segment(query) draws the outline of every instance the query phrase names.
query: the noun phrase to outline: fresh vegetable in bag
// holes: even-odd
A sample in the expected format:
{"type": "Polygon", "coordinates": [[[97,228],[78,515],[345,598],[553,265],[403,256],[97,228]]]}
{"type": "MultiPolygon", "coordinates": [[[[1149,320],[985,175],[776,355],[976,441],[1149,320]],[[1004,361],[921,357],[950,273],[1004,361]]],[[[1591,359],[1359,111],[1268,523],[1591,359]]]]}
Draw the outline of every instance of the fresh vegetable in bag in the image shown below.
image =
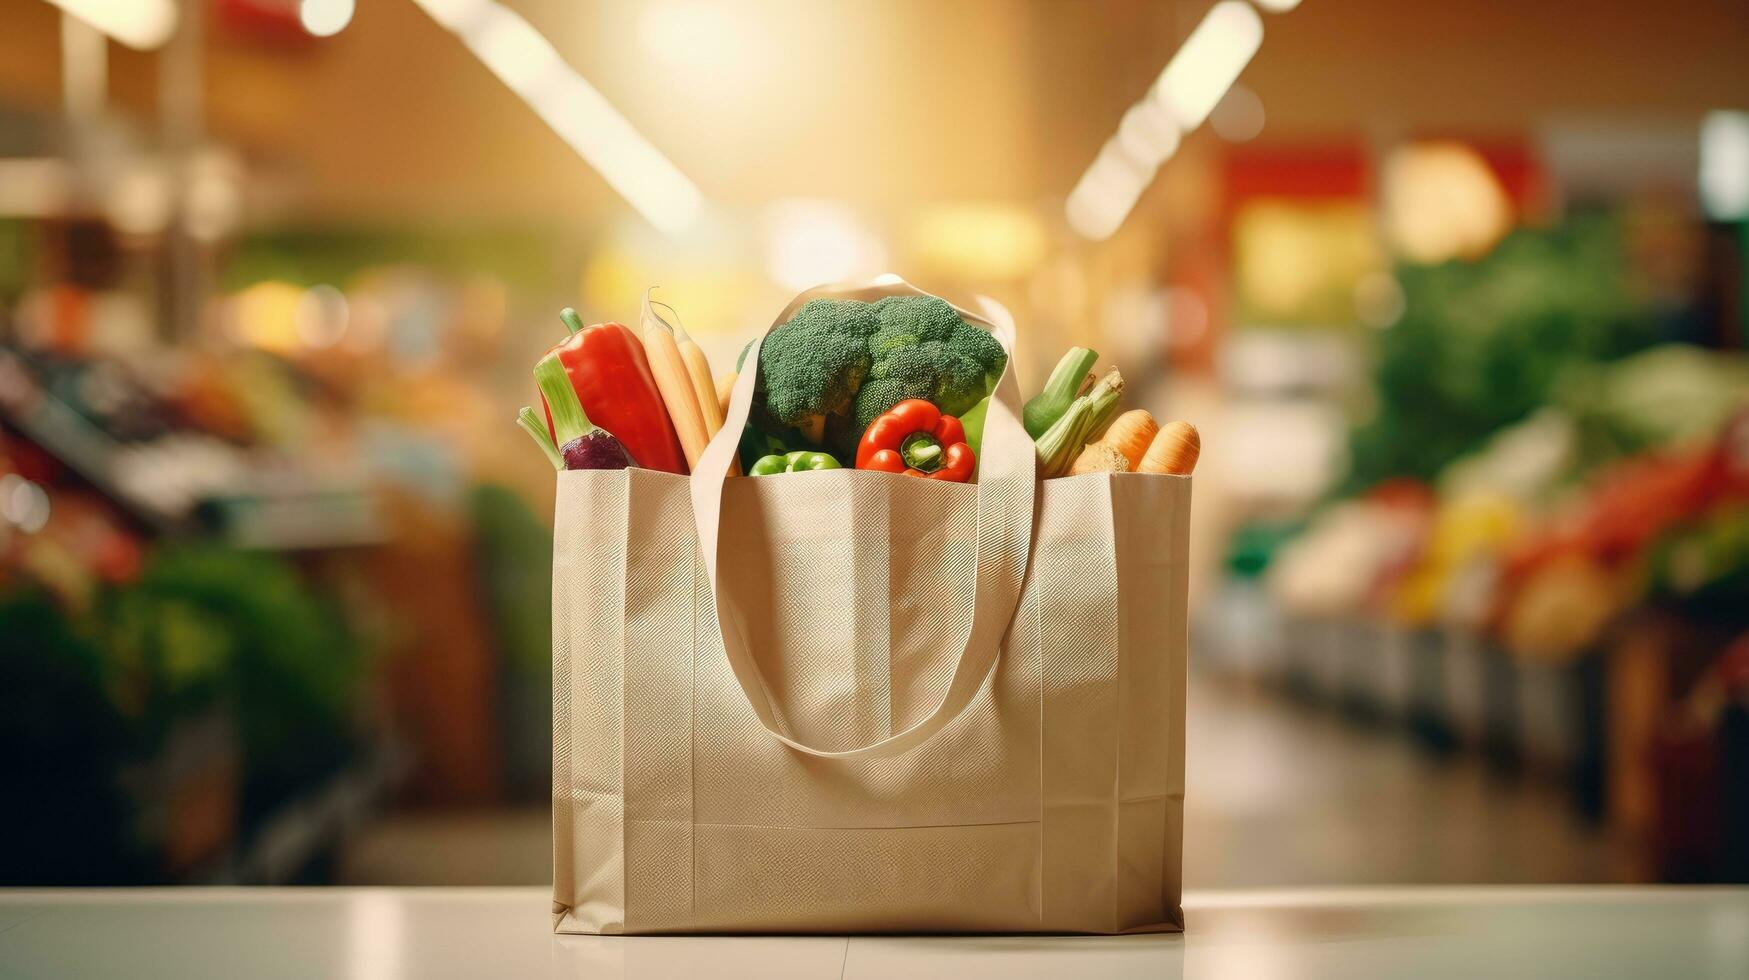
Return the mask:
{"type": "MultiPolygon", "coordinates": [[[[575,310],[567,308],[559,315],[572,334],[543,357],[541,364],[552,362],[560,366],[579,404],[584,418],[612,433],[639,466],[681,474],[688,472],[683,452],[640,342],[629,328],[612,322],[585,327],[575,310]]],[[[551,405],[543,395],[548,433],[562,450],[566,440],[559,438],[551,405]]]]}
{"type": "Polygon", "coordinates": [[[952,482],[967,482],[975,467],[977,458],[965,440],[964,428],[957,418],[944,414],[935,405],[920,399],[906,399],[872,421],[865,432],[857,452],[856,467],[930,478],[952,482]]]}
{"type": "Polygon", "coordinates": [[[1106,424],[1115,413],[1121,397],[1123,382],[1121,375],[1114,369],[1101,378],[1086,394],[1076,397],[1062,414],[1036,441],[1040,477],[1046,479],[1065,475],[1091,436],[1106,424]]]}
{"type": "Polygon", "coordinates": [[[1174,421],[1162,427],[1154,437],[1139,467],[1141,472],[1189,475],[1195,468],[1200,452],[1200,436],[1195,427],[1188,422],[1174,421]]]}
{"type": "Polygon", "coordinates": [[[556,358],[545,358],[536,365],[534,375],[553,420],[558,457],[565,470],[620,469],[639,465],[621,441],[608,431],[592,424],[573,390],[566,368],[556,358]]]}
{"type": "Polygon", "coordinates": [[[753,425],[780,437],[792,433],[798,442],[848,456],[869,424],[903,400],[922,399],[953,416],[970,410],[990,393],[1006,364],[1006,353],[988,332],[968,322],[946,301],[930,296],[890,296],[871,304],[853,300],[815,299],[801,306],[789,321],[772,330],[761,345],[752,412],[753,425]]]}
{"type": "Polygon", "coordinates": [[[1075,399],[1092,381],[1092,369],[1097,360],[1098,352],[1086,347],[1072,347],[1061,358],[1039,393],[1025,403],[1023,410],[1023,424],[1029,436],[1037,440],[1066,412],[1075,399]]]}
{"type": "Polygon", "coordinates": [[[799,450],[780,455],[773,454],[763,457],[754,463],[748,470],[749,475],[760,476],[784,473],[840,469],[841,465],[836,459],[827,453],[803,450],[799,450]]]}

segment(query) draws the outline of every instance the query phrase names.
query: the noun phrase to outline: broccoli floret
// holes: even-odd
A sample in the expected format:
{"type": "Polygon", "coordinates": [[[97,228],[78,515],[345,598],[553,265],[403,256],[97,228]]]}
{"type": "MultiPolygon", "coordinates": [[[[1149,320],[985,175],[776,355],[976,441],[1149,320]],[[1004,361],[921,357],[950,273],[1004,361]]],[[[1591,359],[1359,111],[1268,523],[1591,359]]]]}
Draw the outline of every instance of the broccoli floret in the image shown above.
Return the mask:
{"type": "Polygon", "coordinates": [[[964,321],[951,305],[933,296],[888,297],[872,304],[851,300],[815,299],[803,305],[789,321],[770,332],[761,347],[753,410],[754,423],[765,430],[797,430],[810,445],[824,445],[841,456],[852,453],[867,423],[905,398],[926,398],[950,415],[962,414],[986,396],[1005,365],[1006,355],[988,332],[964,321]]]}
{"type": "Polygon", "coordinates": [[[854,300],[815,299],[803,305],[789,321],[770,332],[760,348],[758,381],[753,405],[757,423],[768,428],[796,428],[812,445],[822,443],[827,417],[850,414],[857,393],[872,367],[868,341],[878,325],[872,305],[854,300]]]}
{"type": "Polygon", "coordinates": [[[993,335],[963,320],[950,304],[936,297],[909,296],[884,298],[873,305],[878,326],[868,341],[872,360],[867,379],[858,392],[855,403],[855,420],[859,429],[903,399],[922,398],[931,401],[947,415],[962,415],[987,395],[1006,363],[1006,355],[993,335]]]}

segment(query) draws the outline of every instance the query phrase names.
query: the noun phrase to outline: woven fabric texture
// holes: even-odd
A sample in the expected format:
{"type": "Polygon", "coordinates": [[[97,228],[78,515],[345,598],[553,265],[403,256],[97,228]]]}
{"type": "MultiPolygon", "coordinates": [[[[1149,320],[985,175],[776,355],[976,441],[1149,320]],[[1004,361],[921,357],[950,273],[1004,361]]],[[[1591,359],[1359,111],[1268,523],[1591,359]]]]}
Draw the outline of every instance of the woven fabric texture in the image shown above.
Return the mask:
{"type": "MultiPolygon", "coordinates": [[[[1095,474],[1036,483],[1011,370],[992,405],[977,486],[845,470],[723,481],[733,446],[715,441],[691,478],[645,470],[565,472],[559,476],[554,563],[554,928],[566,933],[799,932],[1125,932],[1181,929],[1179,901],[1184,740],[1185,572],[1190,480],[1149,474],[1095,474]]],[[[739,429],[752,384],[738,385],[725,432],[739,429]]]]}

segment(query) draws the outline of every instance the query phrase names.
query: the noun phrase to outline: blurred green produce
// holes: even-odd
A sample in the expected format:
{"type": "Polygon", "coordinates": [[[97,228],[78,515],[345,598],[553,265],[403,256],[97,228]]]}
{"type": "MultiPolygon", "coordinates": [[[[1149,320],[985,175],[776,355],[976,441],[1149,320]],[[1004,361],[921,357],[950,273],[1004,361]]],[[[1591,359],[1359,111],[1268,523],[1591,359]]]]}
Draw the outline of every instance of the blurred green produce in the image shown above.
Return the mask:
{"type": "Polygon", "coordinates": [[[478,566],[497,642],[505,655],[500,708],[506,751],[505,769],[512,792],[531,799],[549,791],[551,779],[551,610],[552,530],[532,512],[520,496],[505,486],[487,484],[473,488],[469,507],[474,525],[478,566]]]}
{"type": "Polygon", "coordinates": [[[286,227],[245,237],[224,267],[223,288],[237,289],[265,280],[282,280],[305,286],[346,283],[364,270],[399,264],[439,273],[466,276],[490,274],[520,289],[543,290],[572,282],[583,254],[577,242],[542,227],[511,227],[465,231],[433,227],[361,226],[339,228],[327,227],[286,227]]]}
{"type": "Polygon", "coordinates": [[[243,797],[245,820],[279,803],[342,764],[354,746],[354,710],[365,679],[366,658],[345,627],[338,610],[314,595],[290,567],[275,557],[206,546],[178,546],[155,554],[136,583],[113,598],[121,610],[105,637],[108,648],[145,657],[154,684],[166,699],[211,684],[234,706],[245,766],[243,797]]]}
{"type": "Polygon", "coordinates": [[[221,715],[236,734],[241,762],[240,839],[282,804],[310,790],[355,757],[363,740],[357,711],[365,688],[367,657],[337,609],[316,593],[290,565],[276,557],[209,545],[179,544],[155,553],[135,581],[102,589],[87,609],[57,600],[21,583],[0,594],[0,744],[13,748],[0,776],[14,792],[0,816],[0,884],[126,883],[161,880],[160,857],[142,835],[141,806],[159,802],[135,798],[139,771],[163,760],[177,732],[221,715]]]}
{"type": "Polygon", "coordinates": [[[1377,413],[1350,435],[1351,468],[1340,494],[1351,494],[1395,475],[1431,480],[1441,468],[1502,427],[1523,418],[1548,401],[1554,382],[1569,366],[1613,359],[1650,345],[1654,332],[1633,298],[1619,229],[1612,220],[1593,216],[1552,230],[1519,229],[1480,261],[1403,267],[1397,272],[1406,299],[1402,319],[1379,335],[1375,372],[1377,413]]]}
{"type": "Polygon", "coordinates": [[[1726,621],[1740,620],[1749,606],[1749,506],[1722,507],[1720,511],[1681,525],[1663,534],[1649,549],[1647,564],[1647,589],[1654,598],[1678,603],[1704,617],[1726,621]]]}
{"type": "Polygon", "coordinates": [[[1715,351],[1683,344],[1662,345],[1609,364],[1575,365],[1562,375],[1556,387],[1554,402],[1576,421],[1578,465],[1581,471],[1603,462],[1665,446],[1688,444],[1713,438],[1735,408],[1749,402],[1749,359],[1740,353],[1715,351]]]}

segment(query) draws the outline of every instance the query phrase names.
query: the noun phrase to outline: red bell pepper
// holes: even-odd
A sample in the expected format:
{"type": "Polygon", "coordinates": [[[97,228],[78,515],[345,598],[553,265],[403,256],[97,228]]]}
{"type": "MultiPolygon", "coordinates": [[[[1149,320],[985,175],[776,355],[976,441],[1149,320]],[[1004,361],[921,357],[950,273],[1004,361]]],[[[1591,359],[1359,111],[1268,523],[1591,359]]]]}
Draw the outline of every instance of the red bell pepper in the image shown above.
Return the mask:
{"type": "Polygon", "coordinates": [[[957,417],[943,415],[937,407],[923,399],[906,399],[873,420],[865,431],[857,451],[856,468],[891,472],[952,482],[966,482],[976,466],[975,454],[967,443],[963,426],[957,417]]]}
{"type": "MultiPolygon", "coordinates": [[[[585,327],[576,312],[568,307],[560,315],[572,335],[549,350],[543,359],[555,358],[562,364],[589,421],[617,437],[638,466],[680,474],[687,473],[683,452],[637,336],[626,326],[612,322],[585,327]]],[[[543,396],[542,405],[549,433],[553,430],[552,414],[543,396]]]]}

